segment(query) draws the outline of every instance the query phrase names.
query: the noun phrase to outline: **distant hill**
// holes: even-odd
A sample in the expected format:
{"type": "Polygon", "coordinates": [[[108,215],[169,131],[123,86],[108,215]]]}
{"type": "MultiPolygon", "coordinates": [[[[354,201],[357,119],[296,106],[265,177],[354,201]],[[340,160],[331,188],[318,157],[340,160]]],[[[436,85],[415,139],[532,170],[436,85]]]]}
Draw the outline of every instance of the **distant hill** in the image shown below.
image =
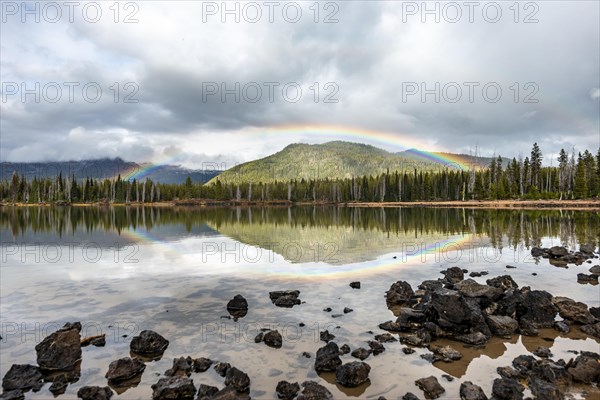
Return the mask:
{"type": "Polygon", "coordinates": [[[184,183],[189,175],[193,182],[204,183],[218,175],[221,171],[193,170],[171,165],[163,165],[141,164],[125,161],[119,158],[112,159],[104,158],[103,159],[76,161],[54,162],[22,163],[4,162],[0,163],[0,179],[7,180],[11,178],[14,171],[30,180],[36,177],[54,177],[61,173],[65,177],[75,175],[76,179],[95,178],[102,179],[116,177],[120,174],[123,179],[132,179],[143,180],[147,178],[159,183],[184,183]]]}
{"type": "Polygon", "coordinates": [[[217,178],[213,178],[209,183],[214,183],[217,179],[223,183],[262,182],[284,181],[295,179],[341,179],[362,176],[377,175],[387,171],[412,172],[416,169],[422,171],[440,171],[447,168],[454,169],[464,168],[468,165],[478,168],[488,165],[491,159],[477,158],[465,155],[459,155],[447,153],[428,153],[413,149],[398,153],[392,153],[370,145],[340,141],[334,141],[321,144],[290,144],[282,150],[270,156],[238,165],[223,172],[217,178]]]}

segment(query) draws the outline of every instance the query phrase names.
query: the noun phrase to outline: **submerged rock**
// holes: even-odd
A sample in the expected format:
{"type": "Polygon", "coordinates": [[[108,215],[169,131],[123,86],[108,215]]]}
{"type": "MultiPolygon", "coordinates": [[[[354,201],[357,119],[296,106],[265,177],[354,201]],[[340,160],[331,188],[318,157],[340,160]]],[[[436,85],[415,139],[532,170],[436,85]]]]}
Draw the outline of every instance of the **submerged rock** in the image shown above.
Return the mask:
{"type": "Polygon", "coordinates": [[[143,330],[139,336],[133,337],[130,346],[131,352],[140,355],[150,357],[157,357],[161,356],[169,345],[169,341],[159,334],[151,330],[143,330]]]}
{"type": "Polygon", "coordinates": [[[488,398],[485,394],[482,388],[474,384],[470,381],[466,381],[461,384],[460,389],[460,396],[461,400],[488,400],[488,398]]]}
{"type": "Polygon", "coordinates": [[[193,400],[196,390],[192,379],[186,377],[176,376],[171,377],[158,379],[160,380],[150,387],[153,389],[152,400],[171,400],[175,399],[182,400],[193,400]]]}
{"type": "Polygon", "coordinates": [[[109,400],[113,395],[113,391],[107,386],[102,387],[96,386],[84,386],[78,390],[77,395],[79,399],[86,400],[109,400]]]}
{"type": "Polygon", "coordinates": [[[600,322],[598,322],[594,324],[584,325],[580,327],[580,330],[589,335],[598,338],[600,338],[600,322]]]}
{"type": "Polygon", "coordinates": [[[375,340],[376,340],[382,343],[397,342],[398,340],[397,338],[392,335],[388,333],[384,333],[375,336],[375,340]]]}
{"type": "Polygon", "coordinates": [[[445,392],[445,390],[439,383],[436,377],[432,376],[426,378],[422,378],[415,381],[415,384],[424,392],[426,397],[430,399],[435,399],[441,396],[441,394],[445,392]]]}
{"type": "Polygon", "coordinates": [[[126,381],[142,374],[147,366],[143,362],[136,358],[125,357],[114,361],[109,364],[108,372],[105,375],[109,382],[119,383],[120,382],[126,381]]]}
{"type": "Polygon", "coordinates": [[[273,304],[279,307],[290,308],[297,305],[301,304],[301,300],[298,298],[301,291],[297,290],[286,290],[284,291],[274,291],[269,293],[270,298],[273,304]]]}
{"type": "Polygon", "coordinates": [[[335,335],[334,335],[327,330],[320,332],[320,340],[326,342],[326,343],[332,341],[334,338],[335,340],[335,335]]]}
{"type": "Polygon", "coordinates": [[[362,348],[358,348],[351,352],[351,356],[352,356],[361,360],[361,361],[367,358],[368,358],[371,353],[371,351],[361,347],[362,348]]]}
{"type": "Polygon", "coordinates": [[[301,393],[297,400],[333,400],[333,396],[329,390],[316,382],[312,381],[306,381],[301,384],[303,388],[301,393]]]}
{"type": "Polygon", "coordinates": [[[353,361],[339,366],[336,370],[336,381],[340,384],[345,387],[355,387],[360,385],[368,380],[368,376],[371,368],[368,364],[363,362],[357,361],[353,361]]]}
{"type": "Polygon", "coordinates": [[[66,324],[60,329],[46,337],[42,342],[35,346],[37,354],[37,363],[42,370],[51,371],[60,371],[73,369],[82,356],[80,335],[81,325],[79,322],[66,324]]]}
{"type": "Polygon", "coordinates": [[[375,357],[376,356],[380,354],[385,351],[385,348],[380,342],[376,341],[368,341],[368,344],[372,351],[372,353],[375,357]]]}
{"type": "Polygon", "coordinates": [[[40,389],[44,384],[42,372],[41,372],[39,367],[26,364],[13,364],[3,378],[2,385],[3,391],[7,392],[15,390],[27,391],[32,389],[36,391],[40,389]]]}
{"type": "Polygon", "coordinates": [[[338,345],[334,342],[329,342],[325,346],[318,349],[315,360],[315,370],[318,372],[332,372],[336,370],[338,366],[342,364],[342,362],[339,356],[340,352],[338,345]]]}

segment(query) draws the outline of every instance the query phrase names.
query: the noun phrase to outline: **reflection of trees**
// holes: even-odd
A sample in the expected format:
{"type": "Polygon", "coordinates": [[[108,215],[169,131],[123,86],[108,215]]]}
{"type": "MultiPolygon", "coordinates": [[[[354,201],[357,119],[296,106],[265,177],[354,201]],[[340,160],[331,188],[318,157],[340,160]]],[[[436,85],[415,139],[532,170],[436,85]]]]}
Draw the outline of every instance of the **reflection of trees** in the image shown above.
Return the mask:
{"type": "Polygon", "coordinates": [[[53,233],[60,236],[70,233],[110,230],[119,232],[124,229],[135,229],[141,227],[149,231],[158,226],[171,225],[184,226],[186,232],[207,224],[218,230],[234,230],[241,227],[280,226],[287,228],[340,228],[407,236],[472,234],[476,237],[489,238],[493,247],[501,249],[506,244],[514,248],[520,245],[527,247],[539,245],[542,237],[558,237],[564,245],[574,246],[578,243],[598,243],[600,239],[600,213],[581,210],[510,210],[443,208],[384,208],[308,207],[208,208],[160,207],[136,207],[116,206],[109,207],[0,207],[0,228],[11,231],[14,236],[19,236],[28,231],[53,233]]]}

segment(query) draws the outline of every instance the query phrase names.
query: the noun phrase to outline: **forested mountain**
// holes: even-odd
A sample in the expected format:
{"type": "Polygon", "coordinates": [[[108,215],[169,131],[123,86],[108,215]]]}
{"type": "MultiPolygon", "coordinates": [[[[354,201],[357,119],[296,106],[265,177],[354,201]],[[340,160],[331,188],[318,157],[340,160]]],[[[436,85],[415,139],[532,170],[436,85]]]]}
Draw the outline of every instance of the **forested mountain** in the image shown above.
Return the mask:
{"type": "MultiPolygon", "coordinates": [[[[469,165],[476,169],[488,166],[491,159],[445,153],[427,153],[413,149],[398,153],[391,153],[376,147],[364,144],[340,141],[334,141],[321,144],[290,144],[282,150],[270,156],[238,165],[220,174],[218,179],[222,184],[235,183],[269,183],[277,181],[287,181],[295,179],[315,180],[328,179],[332,180],[366,176],[375,176],[388,172],[415,172],[413,170],[433,172],[449,169],[458,170],[461,165],[469,165]]],[[[215,178],[208,183],[216,183],[215,178]]]]}
{"type": "Polygon", "coordinates": [[[75,161],[41,162],[22,163],[4,162],[0,163],[0,180],[7,181],[11,179],[14,173],[29,180],[44,178],[54,178],[60,175],[67,177],[74,177],[79,181],[87,178],[98,179],[116,178],[120,175],[124,179],[134,178],[138,180],[147,178],[157,182],[172,184],[181,184],[185,182],[188,175],[194,183],[205,183],[217,175],[221,171],[203,170],[193,170],[171,165],[163,165],[141,164],[125,161],[120,158],[104,158],[100,159],[75,161]]]}

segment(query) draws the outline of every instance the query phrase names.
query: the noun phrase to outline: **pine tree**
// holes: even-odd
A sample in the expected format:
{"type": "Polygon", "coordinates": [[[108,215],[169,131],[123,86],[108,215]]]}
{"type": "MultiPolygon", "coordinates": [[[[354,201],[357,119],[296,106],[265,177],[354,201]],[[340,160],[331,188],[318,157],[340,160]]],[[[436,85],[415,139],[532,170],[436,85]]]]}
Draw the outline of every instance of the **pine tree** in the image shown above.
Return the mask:
{"type": "Polygon", "coordinates": [[[534,187],[540,188],[540,183],[539,181],[542,162],[543,156],[542,158],[542,153],[537,143],[534,143],[531,153],[531,157],[530,161],[531,167],[531,182],[534,187]]]}
{"type": "Polygon", "coordinates": [[[586,176],[586,172],[585,165],[581,156],[578,161],[575,176],[575,181],[574,194],[575,198],[580,199],[586,198],[588,194],[588,188],[586,176]]]}

